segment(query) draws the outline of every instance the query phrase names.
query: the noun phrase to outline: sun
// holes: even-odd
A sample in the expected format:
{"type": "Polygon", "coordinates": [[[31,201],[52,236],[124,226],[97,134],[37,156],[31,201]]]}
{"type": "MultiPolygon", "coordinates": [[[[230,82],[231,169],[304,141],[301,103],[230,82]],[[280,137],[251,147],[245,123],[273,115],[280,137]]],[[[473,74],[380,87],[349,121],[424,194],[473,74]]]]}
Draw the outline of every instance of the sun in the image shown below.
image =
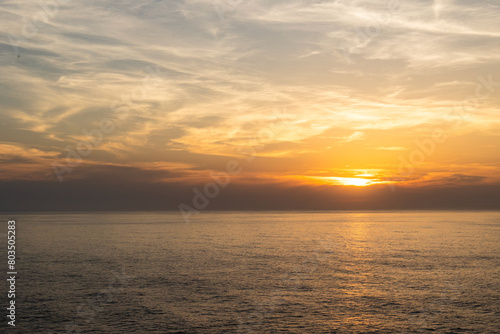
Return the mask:
{"type": "Polygon", "coordinates": [[[371,185],[372,181],[371,180],[364,178],[356,178],[336,177],[331,177],[327,179],[332,179],[333,182],[334,180],[336,184],[347,186],[361,186],[359,187],[371,185]]]}
{"type": "Polygon", "coordinates": [[[314,176],[316,177],[307,177],[307,179],[311,179],[322,184],[336,185],[347,186],[353,186],[362,187],[367,186],[378,183],[380,183],[375,180],[366,178],[352,177],[320,177],[314,176]]]}
{"type": "Polygon", "coordinates": [[[355,173],[356,171],[349,173],[353,175],[351,177],[348,173],[344,173],[345,177],[335,176],[297,176],[296,178],[304,179],[310,182],[313,182],[317,184],[337,186],[343,186],[366,187],[376,185],[385,184],[389,184],[393,182],[386,180],[380,176],[379,177],[380,173],[370,173],[366,171],[355,173]]]}

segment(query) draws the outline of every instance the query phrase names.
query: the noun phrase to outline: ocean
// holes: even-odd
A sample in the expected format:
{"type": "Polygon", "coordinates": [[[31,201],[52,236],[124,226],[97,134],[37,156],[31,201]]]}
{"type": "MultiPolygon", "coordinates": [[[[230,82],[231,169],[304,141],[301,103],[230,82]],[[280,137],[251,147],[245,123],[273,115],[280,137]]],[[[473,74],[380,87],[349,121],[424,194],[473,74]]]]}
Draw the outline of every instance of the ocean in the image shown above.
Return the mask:
{"type": "MultiPolygon", "coordinates": [[[[7,220],[16,219],[16,327],[7,326],[7,284],[4,288],[2,333],[430,333],[500,333],[500,212],[445,211],[379,212],[205,212],[192,218],[190,223],[185,223],[179,213],[148,212],[134,213],[57,213],[3,214],[2,245],[5,250],[7,220]]],[[[7,262],[7,250],[0,252],[7,262]]]]}

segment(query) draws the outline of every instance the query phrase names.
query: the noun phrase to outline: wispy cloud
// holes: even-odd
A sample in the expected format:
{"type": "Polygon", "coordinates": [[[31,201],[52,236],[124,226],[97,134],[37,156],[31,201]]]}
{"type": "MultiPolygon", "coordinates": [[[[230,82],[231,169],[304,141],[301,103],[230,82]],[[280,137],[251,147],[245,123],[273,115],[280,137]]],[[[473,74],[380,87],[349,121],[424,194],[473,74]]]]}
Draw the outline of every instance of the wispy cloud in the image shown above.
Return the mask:
{"type": "MultiPolygon", "coordinates": [[[[221,159],[237,155],[240,148],[252,144],[263,128],[272,128],[273,136],[259,143],[266,146],[259,154],[270,159],[251,167],[263,173],[277,169],[271,158],[281,159],[283,166],[297,162],[297,172],[303,167],[296,161],[307,158],[318,170],[329,164],[338,169],[346,164],[358,168],[363,156],[368,168],[388,169],[397,162],[398,151],[413,148],[414,142],[436,127],[450,128],[449,110],[474,93],[478,76],[493,74],[495,82],[500,82],[496,75],[500,59],[500,28],[497,23],[500,7],[492,2],[437,0],[401,1],[398,12],[387,11],[387,4],[370,1],[243,1],[225,12],[223,21],[211,0],[175,1],[163,2],[150,0],[113,2],[91,1],[67,1],[43,24],[34,15],[44,9],[37,3],[10,0],[3,2],[1,11],[0,64],[2,79],[0,120],[2,151],[6,174],[13,178],[32,173],[32,167],[17,168],[19,164],[50,170],[49,159],[62,159],[68,146],[73,147],[84,138],[81,131],[91,129],[106,115],[112,114],[112,103],[131,93],[142,80],[146,66],[157,65],[162,74],[158,87],[135,99],[130,118],[116,124],[116,129],[85,163],[90,165],[109,164],[126,167],[138,163],[188,164],[186,176],[195,167],[216,168],[221,159]],[[345,43],[356,44],[357,33],[377,26],[378,33],[353,49],[349,59],[339,58],[339,47],[345,43]],[[35,24],[36,33],[26,34],[29,24],[35,24]],[[12,38],[23,41],[16,48],[12,47],[12,38]]],[[[450,131],[452,138],[470,134],[476,139],[485,135],[494,147],[487,152],[499,151],[494,137],[500,128],[500,95],[494,93],[459,130],[450,131]]],[[[444,152],[431,158],[442,166],[447,158],[444,152]]],[[[477,164],[488,165],[488,158],[478,157],[477,164]]],[[[448,152],[456,151],[460,147],[452,145],[442,149],[448,152]]]]}

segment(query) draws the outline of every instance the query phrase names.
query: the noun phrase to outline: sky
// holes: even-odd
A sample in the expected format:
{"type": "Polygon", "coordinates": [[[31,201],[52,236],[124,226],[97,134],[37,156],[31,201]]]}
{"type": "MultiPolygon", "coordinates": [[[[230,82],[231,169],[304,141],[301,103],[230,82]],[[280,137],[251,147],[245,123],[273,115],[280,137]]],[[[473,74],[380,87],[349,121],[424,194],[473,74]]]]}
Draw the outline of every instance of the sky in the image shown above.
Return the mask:
{"type": "Polygon", "coordinates": [[[441,0],[338,1],[224,0],[161,1],[137,0],[111,1],[43,0],[39,1],[1,0],[0,5],[0,210],[182,210],[189,212],[206,210],[451,209],[500,209],[500,14],[499,1],[441,0]]]}

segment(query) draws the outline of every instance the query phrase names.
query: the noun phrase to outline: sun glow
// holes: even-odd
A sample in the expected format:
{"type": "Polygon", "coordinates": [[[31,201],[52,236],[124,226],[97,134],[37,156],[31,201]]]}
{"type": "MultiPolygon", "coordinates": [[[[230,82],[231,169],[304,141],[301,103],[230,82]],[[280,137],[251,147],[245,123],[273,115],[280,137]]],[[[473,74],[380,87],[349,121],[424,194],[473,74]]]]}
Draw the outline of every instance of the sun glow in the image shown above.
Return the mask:
{"type": "Polygon", "coordinates": [[[315,181],[319,181],[323,184],[337,185],[346,186],[357,186],[361,187],[379,183],[381,183],[377,181],[372,179],[353,177],[307,177],[307,179],[314,179],[315,181]]]}
{"type": "Polygon", "coordinates": [[[336,184],[348,186],[366,186],[371,184],[372,182],[371,180],[363,178],[355,178],[335,177],[330,177],[326,179],[331,179],[336,184]]]}

